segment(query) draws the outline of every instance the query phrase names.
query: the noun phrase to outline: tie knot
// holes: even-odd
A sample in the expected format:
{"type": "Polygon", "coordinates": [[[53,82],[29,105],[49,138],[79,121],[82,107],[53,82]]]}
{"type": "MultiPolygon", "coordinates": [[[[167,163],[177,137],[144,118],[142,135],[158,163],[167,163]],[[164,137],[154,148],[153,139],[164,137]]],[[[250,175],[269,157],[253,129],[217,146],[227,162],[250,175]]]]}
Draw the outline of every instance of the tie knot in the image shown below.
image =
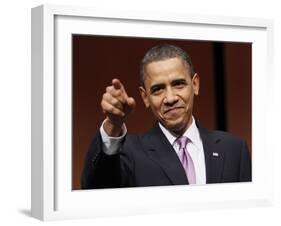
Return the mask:
{"type": "Polygon", "coordinates": [[[178,144],[180,149],[185,148],[189,139],[187,137],[183,136],[179,137],[176,141],[178,144]]]}

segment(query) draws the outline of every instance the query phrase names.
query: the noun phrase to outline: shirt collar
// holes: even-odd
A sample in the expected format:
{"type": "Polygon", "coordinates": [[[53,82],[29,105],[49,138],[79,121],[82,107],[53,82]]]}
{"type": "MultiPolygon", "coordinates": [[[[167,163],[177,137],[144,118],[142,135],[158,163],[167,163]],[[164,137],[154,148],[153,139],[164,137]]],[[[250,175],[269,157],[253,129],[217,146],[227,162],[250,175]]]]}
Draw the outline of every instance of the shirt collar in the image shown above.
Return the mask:
{"type": "MultiPolygon", "coordinates": [[[[197,147],[200,147],[200,136],[199,131],[197,127],[193,115],[192,117],[192,122],[189,128],[184,132],[183,136],[184,136],[188,137],[191,142],[197,147]]],[[[178,137],[177,135],[172,132],[168,130],[160,123],[159,124],[160,128],[168,140],[171,145],[173,146],[175,142],[178,137]]]]}

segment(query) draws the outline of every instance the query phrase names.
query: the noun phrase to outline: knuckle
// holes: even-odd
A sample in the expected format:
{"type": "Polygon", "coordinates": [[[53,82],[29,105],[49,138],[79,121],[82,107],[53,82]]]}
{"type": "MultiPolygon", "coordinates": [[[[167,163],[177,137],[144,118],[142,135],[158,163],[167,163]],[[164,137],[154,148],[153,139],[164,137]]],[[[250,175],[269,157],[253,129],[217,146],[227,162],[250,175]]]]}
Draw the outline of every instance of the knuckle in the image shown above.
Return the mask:
{"type": "Polygon", "coordinates": [[[107,100],[107,101],[111,99],[113,97],[108,93],[104,93],[103,96],[103,100],[107,100]]]}
{"type": "Polygon", "coordinates": [[[112,105],[117,106],[119,105],[119,101],[117,99],[113,99],[112,101],[112,105]]]}
{"type": "Polygon", "coordinates": [[[101,107],[103,111],[108,111],[108,106],[105,101],[101,101],[101,107]]]}
{"type": "Polygon", "coordinates": [[[108,93],[104,93],[102,99],[106,99],[108,95],[108,93]]]}
{"type": "Polygon", "coordinates": [[[117,96],[121,96],[122,93],[121,90],[116,90],[115,95],[117,96]]]}
{"type": "Polygon", "coordinates": [[[110,93],[112,90],[112,86],[107,86],[105,90],[107,92],[105,93],[110,93]]]}
{"type": "Polygon", "coordinates": [[[114,109],[115,109],[112,105],[108,105],[110,106],[107,106],[107,111],[111,113],[114,113],[114,109]]]}

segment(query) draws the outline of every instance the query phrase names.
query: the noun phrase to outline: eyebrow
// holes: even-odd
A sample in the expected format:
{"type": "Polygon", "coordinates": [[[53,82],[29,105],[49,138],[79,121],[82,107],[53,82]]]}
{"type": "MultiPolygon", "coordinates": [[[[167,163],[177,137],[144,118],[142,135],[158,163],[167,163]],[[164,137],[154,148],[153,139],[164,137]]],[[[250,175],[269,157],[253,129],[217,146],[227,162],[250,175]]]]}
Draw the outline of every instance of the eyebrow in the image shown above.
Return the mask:
{"type": "Polygon", "coordinates": [[[187,83],[186,79],[177,79],[173,80],[171,84],[173,85],[182,84],[187,84],[187,83]]]}

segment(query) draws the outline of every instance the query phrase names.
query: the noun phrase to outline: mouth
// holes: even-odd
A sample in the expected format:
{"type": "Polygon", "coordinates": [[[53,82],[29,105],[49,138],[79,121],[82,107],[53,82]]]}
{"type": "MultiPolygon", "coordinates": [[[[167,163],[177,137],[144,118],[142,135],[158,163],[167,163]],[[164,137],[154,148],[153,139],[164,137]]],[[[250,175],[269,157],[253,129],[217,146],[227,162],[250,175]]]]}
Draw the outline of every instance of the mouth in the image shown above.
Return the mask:
{"type": "Polygon", "coordinates": [[[173,107],[169,108],[164,111],[164,115],[167,117],[169,117],[178,115],[178,113],[184,108],[182,107],[173,107]]]}

